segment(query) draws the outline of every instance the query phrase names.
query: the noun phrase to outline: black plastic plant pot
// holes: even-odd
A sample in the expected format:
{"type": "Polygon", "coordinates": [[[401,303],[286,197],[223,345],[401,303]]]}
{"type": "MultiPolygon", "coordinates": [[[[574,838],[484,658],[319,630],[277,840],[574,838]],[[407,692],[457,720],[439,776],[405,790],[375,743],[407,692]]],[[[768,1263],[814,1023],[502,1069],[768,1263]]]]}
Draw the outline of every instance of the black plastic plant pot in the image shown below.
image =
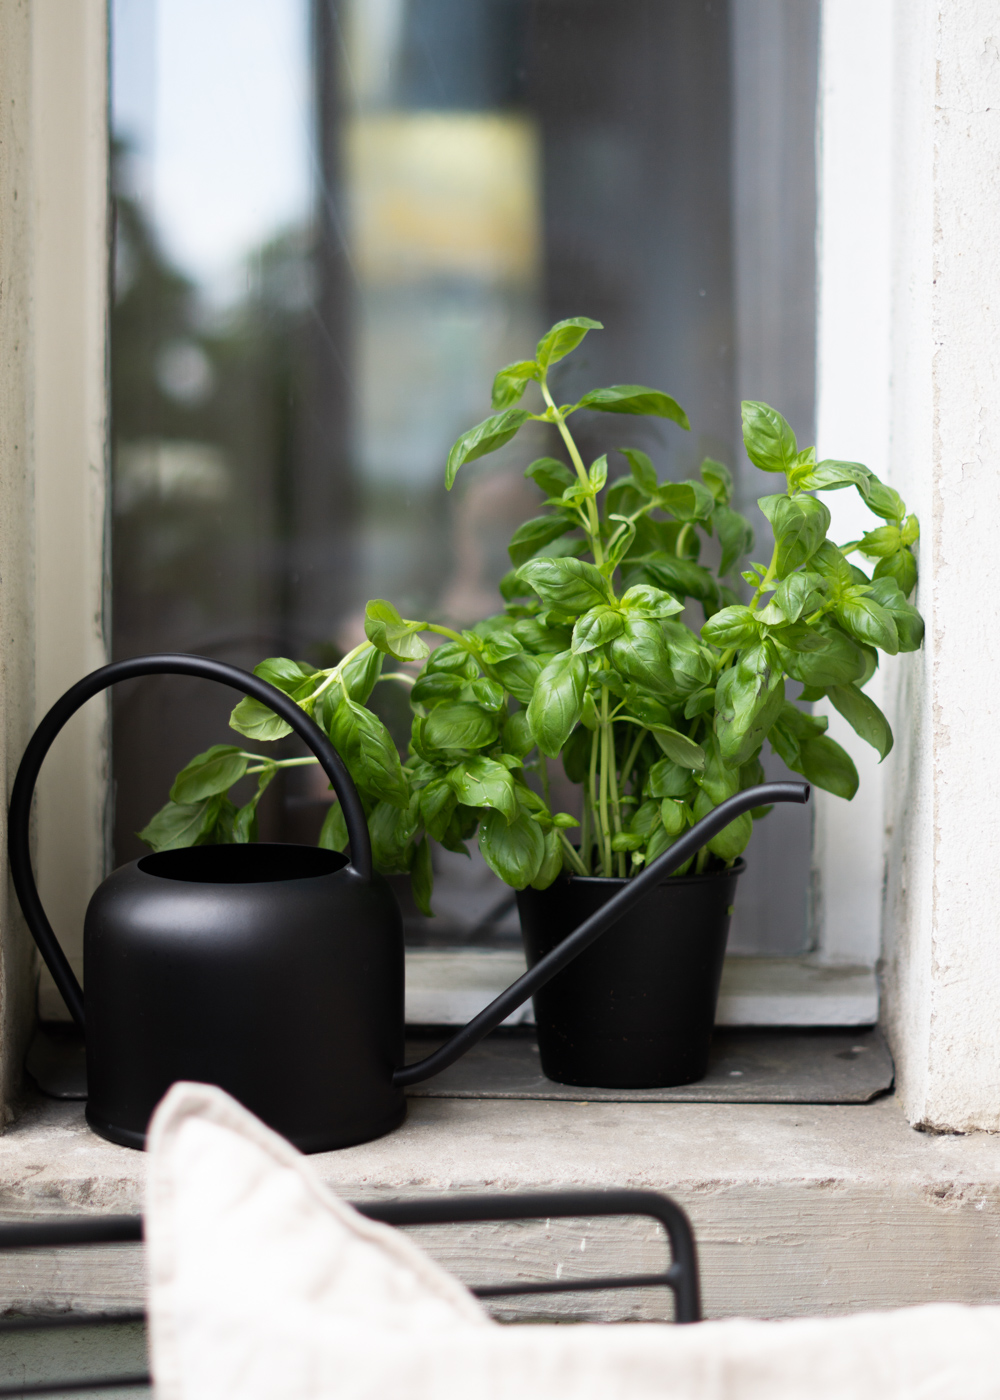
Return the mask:
{"type": "MultiPolygon", "coordinates": [[[[533,995],[542,1070],[552,1081],[585,1087],[658,1088],[694,1083],[705,1076],[738,876],[747,868],[741,859],[730,869],[704,875],[665,878],[602,936],[533,995]]],[[[563,877],[543,892],[527,889],[517,895],[526,958],[529,969],[628,884],[624,879],[563,877]]]]}

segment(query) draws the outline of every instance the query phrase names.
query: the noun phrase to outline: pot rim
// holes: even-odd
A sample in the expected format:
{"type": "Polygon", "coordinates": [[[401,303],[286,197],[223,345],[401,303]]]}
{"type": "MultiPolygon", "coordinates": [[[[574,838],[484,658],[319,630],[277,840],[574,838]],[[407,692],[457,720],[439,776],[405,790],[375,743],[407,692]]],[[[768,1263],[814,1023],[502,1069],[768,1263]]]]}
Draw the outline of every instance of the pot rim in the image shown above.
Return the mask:
{"type": "MultiPolygon", "coordinates": [[[[659,888],[685,884],[706,883],[726,877],[735,877],[743,874],[748,866],[742,856],[737,858],[733,865],[724,869],[697,874],[689,874],[682,876],[667,875],[659,883],[659,888]]],[[[605,888],[615,886],[626,887],[633,877],[582,876],[573,872],[564,872],[559,878],[578,885],[593,885],[605,888]]],[[[531,890],[530,886],[525,889],[517,891],[518,894],[528,894],[531,890]]]]}

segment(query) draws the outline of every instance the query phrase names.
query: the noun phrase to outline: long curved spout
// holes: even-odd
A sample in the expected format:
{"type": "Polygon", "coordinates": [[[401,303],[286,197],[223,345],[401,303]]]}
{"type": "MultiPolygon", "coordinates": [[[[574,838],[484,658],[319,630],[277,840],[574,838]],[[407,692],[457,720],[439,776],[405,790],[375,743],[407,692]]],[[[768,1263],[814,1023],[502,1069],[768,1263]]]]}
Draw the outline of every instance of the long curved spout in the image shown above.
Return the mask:
{"type": "Polygon", "coordinates": [[[739,815],[758,806],[781,802],[807,803],[811,786],[800,782],[777,782],[753,786],[722,802],[635,877],[611,899],[432,1054],[400,1069],[393,1076],[393,1083],[402,1087],[419,1083],[446,1069],[499,1025],[522,1004],[603,933],[648,892],[676,870],[739,815]]]}

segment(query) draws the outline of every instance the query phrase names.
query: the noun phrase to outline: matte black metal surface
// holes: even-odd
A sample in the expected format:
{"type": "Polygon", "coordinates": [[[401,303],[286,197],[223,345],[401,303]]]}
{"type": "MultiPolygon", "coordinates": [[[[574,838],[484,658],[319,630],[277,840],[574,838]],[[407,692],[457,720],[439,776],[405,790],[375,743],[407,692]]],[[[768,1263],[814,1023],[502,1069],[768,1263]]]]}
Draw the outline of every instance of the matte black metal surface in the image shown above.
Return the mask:
{"type": "Polygon", "coordinates": [[[206,847],[147,856],[114,872],[92,898],[85,924],[88,1121],[97,1132],[122,1145],[141,1148],[152,1109],[177,1079],[217,1084],[306,1153],[365,1142],[399,1125],[406,1105],[391,1076],[402,1059],[404,972],[401,918],[394,897],[381,876],[363,880],[339,854],[308,847],[259,845],[206,847]],[[248,862],[255,868],[253,880],[240,879],[248,862]]]}
{"type": "MultiPolygon", "coordinates": [[[[880,1030],[868,1028],[836,1030],[717,1029],[712,1038],[707,1076],[696,1084],[662,1089],[616,1089],[560,1085],[544,1077],[534,1029],[511,1028],[495,1033],[456,1064],[429,1082],[407,1090],[411,1097],[548,1100],[641,1103],[768,1103],[865,1104],[892,1090],[894,1072],[892,1060],[880,1030]]],[[[407,1055],[414,1057],[434,1042],[431,1035],[410,1038],[407,1055]]]]}
{"type": "MultiPolygon", "coordinates": [[[[658,1273],[553,1280],[535,1283],[521,1281],[473,1287],[470,1291],[483,1298],[664,1286],[674,1293],[676,1323],[689,1324],[701,1321],[700,1284],[695,1237],[686,1213],[672,1198],[649,1190],[625,1189],[433,1196],[401,1201],[355,1203],[355,1209],[369,1218],[397,1226],[509,1220],[648,1216],[664,1227],[671,1257],[668,1267],[658,1273]]],[[[0,1249],[26,1249],[133,1241],[142,1237],[142,1216],[98,1217],[29,1222],[0,1227],[0,1249]]],[[[57,1381],[0,1384],[0,1400],[4,1397],[82,1393],[104,1389],[140,1388],[150,1384],[149,1373],[137,1372],[125,1375],[61,1379],[57,1381]]],[[[118,1327],[135,1319],[136,1315],[108,1314],[68,1320],[65,1315],[26,1319],[20,1330],[66,1330],[74,1325],[118,1327]]]]}
{"type": "MultiPolygon", "coordinates": [[[[663,878],[595,941],[533,995],[541,1067],[548,1078],[568,1085],[600,1085],[617,1088],[656,1088],[694,1083],[705,1075],[738,876],[746,867],[741,859],[732,869],[704,875],[663,878]]],[[[545,891],[526,889],[517,894],[526,959],[531,969],[629,886],[629,880],[562,876],[545,891]]]]}

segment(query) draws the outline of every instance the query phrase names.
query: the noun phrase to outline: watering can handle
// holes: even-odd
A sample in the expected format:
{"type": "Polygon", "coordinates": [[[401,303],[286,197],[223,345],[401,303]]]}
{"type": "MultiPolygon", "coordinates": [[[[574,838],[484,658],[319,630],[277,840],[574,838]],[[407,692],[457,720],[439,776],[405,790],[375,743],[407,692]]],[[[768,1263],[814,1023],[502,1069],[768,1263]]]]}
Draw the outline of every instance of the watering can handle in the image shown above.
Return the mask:
{"type": "Polygon", "coordinates": [[[84,1026],[84,994],[41,905],[31,866],[29,836],[31,804],[38,773],[52,743],[67,721],[85,702],[116,682],[154,674],[179,674],[217,681],[265,704],[294,730],[318,759],[340,802],[350,839],[351,867],[366,882],[372,877],[371,843],[366,818],[355,786],[343,762],[325,734],[291,698],[266,681],[231,665],[200,656],[168,653],[122,660],[93,671],[65,693],[52,707],[39,724],[24,753],[13,786],[8,818],[8,851],[14,887],[29,929],[76,1024],[84,1026]]]}
{"type": "Polygon", "coordinates": [[[623,887],[620,891],[431,1055],[403,1067],[393,1075],[393,1083],[402,1087],[421,1082],[447,1068],[505,1020],[515,1010],[593,942],[652,889],[688,861],[697,851],[741,814],[759,806],[780,802],[807,803],[810,793],[810,784],[792,781],[757,784],[722,802],[623,887]]]}

